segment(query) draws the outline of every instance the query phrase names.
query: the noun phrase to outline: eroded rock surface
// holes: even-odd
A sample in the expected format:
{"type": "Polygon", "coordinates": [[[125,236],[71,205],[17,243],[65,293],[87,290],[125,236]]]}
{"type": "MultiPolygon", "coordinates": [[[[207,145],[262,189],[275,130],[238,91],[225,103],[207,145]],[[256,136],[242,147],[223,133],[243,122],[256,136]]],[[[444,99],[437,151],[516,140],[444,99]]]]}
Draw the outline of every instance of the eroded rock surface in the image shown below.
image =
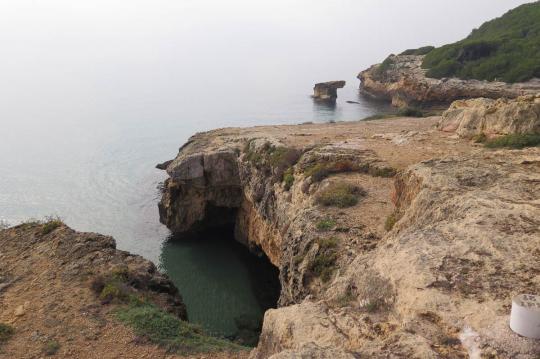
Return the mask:
{"type": "Polygon", "coordinates": [[[437,127],[443,131],[458,133],[460,137],[471,138],[483,134],[488,136],[495,135],[520,134],[527,134],[540,133],[540,93],[536,95],[523,96],[513,100],[501,99],[496,100],[483,98],[455,101],[443,114],[440,122],[437,127]]]}
{"type": "Polygon", "coordinates": [[[117,305],[112,303],[104,304],[92,289],[96,277],[113,273],[121,273],[129,278],[126,284],[133,293],[144,297],[180,318],[186,318],[186,311],[182,299],[173,283],[165,276],[159,273],[151,262],[139,256],[118,250],[112,237],[91,233],[77,232],[62,224],[56,228],[45,230],[44,224],[28,223],[0,231],[0,322],[10,324],[14,329],[14,336],[0,345],[0,358],[39,358],[45,356],[44,349],[52,341],[58,344],[58,357],[88,358],[119,358],[164,357],[167,351],[152,344],[136,345],[137,341],[143,344],[143,340],[135,335],[132,330],[114,319],[114,311],[117,305]]]}
{"type": "Polygon", "coordinates": [[[280,270],[282,291],[278,309],[266,311],[259,346],[251,354],[252,358],[341,357],[400,358],[465,358],[475,353],[494,358],[535,358],[540,352],[540,343],[513,334],[507,326],[511,297],[520,292],[540,292],[540,149],[492,151],[434,128],[441,118],[400,119],[327,125],[266,126],[244,129],[230,128],[194,135],[167,169],[169,176],[161,205],[162,221],[179,233],[197,227],[188,223],[208,223],[206,206],[224,209],[239,241],[256,251],[262,250],[280,270]],[[347,183],[361,188],[366,192],[357,205],[347,208],[324,207],[317,203],[317,195],[334,183],[347,183]],[[326,278],[318,272],[315,264],[327,264],[326,278]],[[236,195],[225,200],[228,192],[236,195]]]}
{"type": "Polygon", "coordinates": [[[317,83],[314,87],[314,92],[313,99],[321,101],[327,101],[334,102],[337,98],[337,89],[345,87],[346,81],[331,81],[329,82],[317,83]]]}
{"type": "Polygon", "coordinates": [[[540,92],[540,80],[532,80],[525,83],[508,84],[503,82],[493,82],[473,80],[463,80],[455,78],[434,79],[425,77],[426,70],[421,68],[422,61],[424,56],[416,55],[391,55],[385,61],[385,65],[377,64],[362,72],[357,76],[361,81],[361,90],[368,95],[391,101],[394,106],[402,107],[407,106],[432,106],[449,105],[453,100],[484,97],[484,98],[514,98],[524,95],[534,94],[540,92]]]}

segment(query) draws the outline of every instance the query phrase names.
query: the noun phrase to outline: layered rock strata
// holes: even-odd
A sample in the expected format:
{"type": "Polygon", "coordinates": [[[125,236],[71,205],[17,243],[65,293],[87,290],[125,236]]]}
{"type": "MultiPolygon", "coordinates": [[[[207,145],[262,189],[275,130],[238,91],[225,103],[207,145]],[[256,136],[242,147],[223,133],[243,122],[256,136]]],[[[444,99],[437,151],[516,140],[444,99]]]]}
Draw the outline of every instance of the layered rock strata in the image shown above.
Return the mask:
{"type": "Polygon", "coordinates": [[[362,357],[379,358],[465,358],[479,353],[486,357],[515,358],[534,358],[540,351],[539,342],[514,335],[507,326],[511,297],[520,292],[540,292],[540,187],[540,149],[491,151],[432,128],[441,120],[436,117],[424,119],[395,119],[370,122],[327,125],[273,126],[244,129],[233,128],[211,131],[193,136],[167,168],[170,178],[166,181],[160,209],[161,220],[176,232],[186,232],[211,223],[209,216],[217,216],[235,228],[236,238],[254,250],[262,250],[279,269],[282,291],[278,309],[266,311],[259,345],[251,354],[252,358],[295,358],[299,357],[342,358],[362,357]],[[357,205],[347,208],[323,207],[316,201],[322,192],[338,182],[363,188],[365,194],[357,205]]]}
{"type": "Polygon", "coordinates": [[[381,64],[377,64],[359,73],[358,77],[361,82],[361,89],[363,93],[378,98],[390,101],[396,107],[415,106],[446,106],[455,100],[481,97],[494,99],[503,98],[511,99],[540,92],[540,80],[536,79],[523,83],[508,84],[503,82],[493,82],[452,78],[435,79],[426,77],[426,70],[421,67],[424,55],[391,55],[381,64]]]}
{"type": "Polygon", "coordinates": [[[320,101],[324,101],[335,102],[337,98],[337,89],[345,87],[346,81],[331,81],[329,82],[317,83],[314,87],[314,92],[313,99],[320,101]]]}
{"type": "Polygon", "coordinates": [[[455,101],[443,115],[437,127],[443,131],[454,132],[462,137],[469,138],[480,135],[492,136],[514,134],[540,134],[540,93],[536,95],[523,96],[513,100],[501,99],[496,100],[483,98],[455,101]]]}

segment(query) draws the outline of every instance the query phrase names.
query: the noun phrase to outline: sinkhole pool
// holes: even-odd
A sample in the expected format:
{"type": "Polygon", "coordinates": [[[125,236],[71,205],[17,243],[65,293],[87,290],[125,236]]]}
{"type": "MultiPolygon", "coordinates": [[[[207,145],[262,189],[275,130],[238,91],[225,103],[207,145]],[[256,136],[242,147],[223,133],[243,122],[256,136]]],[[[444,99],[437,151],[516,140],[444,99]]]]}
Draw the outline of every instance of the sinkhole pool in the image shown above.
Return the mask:
{"type": "Polygon", "coordinates": [[[247,345],[256,345],[264,313],[267,309],[276,307],[280,290],[278,269],[264,256],[252,253],[243,245],[234,240],[231,229],[221,229],[184,237],[172,236],[163,245],[160,261],[161,270],[167,273],[179,290],[187,307],[189,321],[200,325],[211,334],[228,338],[247,345]]]}

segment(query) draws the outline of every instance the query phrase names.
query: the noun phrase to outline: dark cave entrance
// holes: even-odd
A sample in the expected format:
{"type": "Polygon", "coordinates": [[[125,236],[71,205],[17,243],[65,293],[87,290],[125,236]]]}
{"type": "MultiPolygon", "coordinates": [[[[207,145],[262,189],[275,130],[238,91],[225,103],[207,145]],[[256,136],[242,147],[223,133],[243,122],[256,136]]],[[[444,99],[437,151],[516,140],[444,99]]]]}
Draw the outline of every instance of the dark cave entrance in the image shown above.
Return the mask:
{"type": "Polygon", "coordinates": [[[281,289],[279,278],[279,271],[260,250],[251,250],[234,239],[234,225],[222,225],[198,231],[187,235],[172,236],[163,244],[160,265],[161,269],[165,271],[178,288],[186,305],[190,322],[199,324],[211,334],[228,338],[243,345],[256,346],[260,334],[264,313],[267,309],[276,308],[281,289]]]}

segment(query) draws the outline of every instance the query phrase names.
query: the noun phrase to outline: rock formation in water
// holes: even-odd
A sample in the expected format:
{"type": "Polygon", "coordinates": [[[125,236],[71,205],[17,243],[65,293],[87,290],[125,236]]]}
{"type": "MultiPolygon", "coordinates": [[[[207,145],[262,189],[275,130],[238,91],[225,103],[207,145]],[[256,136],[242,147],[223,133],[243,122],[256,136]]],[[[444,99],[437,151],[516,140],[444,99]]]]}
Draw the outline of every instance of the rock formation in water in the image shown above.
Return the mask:
{"type": "Polygon", "coordinates": [[[438,126],[442,131],[455,132],[461,137],[470,138],[483,134],[489,137],[496,135],[521,134],[540,134],[540,93],[535,96],[534,95],[519,97],[513,100],[501,99],[496,100],[483,98],[455,101],[448,110],[444,112],[438,126]]]}
{"type": "Polygon", "coordinates": [[[360,88],[363,93],[373,97],[390,101],[396,107],[415,106],[446,106],[455,100],[481,97],[494,99],[503,98],[516,98],[520,96],[534,94],[540,91],[540,80],[533,80],[523,83],[508,84],[503,82],[493,82],[452,78],[435,79],[426,77],[426,70],[421,67],[424,55],[391,55],[381,64],[377,64],[361,72],[358,76],[361,82],[360,88]]]}
{"type": "Polygon", "coordinates": [[[314,87],[314,92],[313,99],[320,101],[324,101],[335,102],[337,98],[337,89],[345,87],[346,81],[331,81],[329,82],[317,83],[314,87]]]}
{"type": "Polygon", "coordinates": [[[167,167],[168,175],[160,207],[160,218],[173,232],[184,232],[211,225],[228,225],[234,227],[236,239],[256,251],[263,251],[280,271],[282,290],[278,308],[266,311],[260,341],[250,358],[295,358],[299,357],[344,358],[364,357],[375,358],[465,358],[475,353],[494,358],[534,358],[540,351],[540,342],[515,335],[507,326],[512,295],[524,292],[540,293],[540,148],[492,151],[453,134],[433,129],[441,117],[421,119],[395,119],[367,122],[222,129],[194,135],[167,167]]]}

